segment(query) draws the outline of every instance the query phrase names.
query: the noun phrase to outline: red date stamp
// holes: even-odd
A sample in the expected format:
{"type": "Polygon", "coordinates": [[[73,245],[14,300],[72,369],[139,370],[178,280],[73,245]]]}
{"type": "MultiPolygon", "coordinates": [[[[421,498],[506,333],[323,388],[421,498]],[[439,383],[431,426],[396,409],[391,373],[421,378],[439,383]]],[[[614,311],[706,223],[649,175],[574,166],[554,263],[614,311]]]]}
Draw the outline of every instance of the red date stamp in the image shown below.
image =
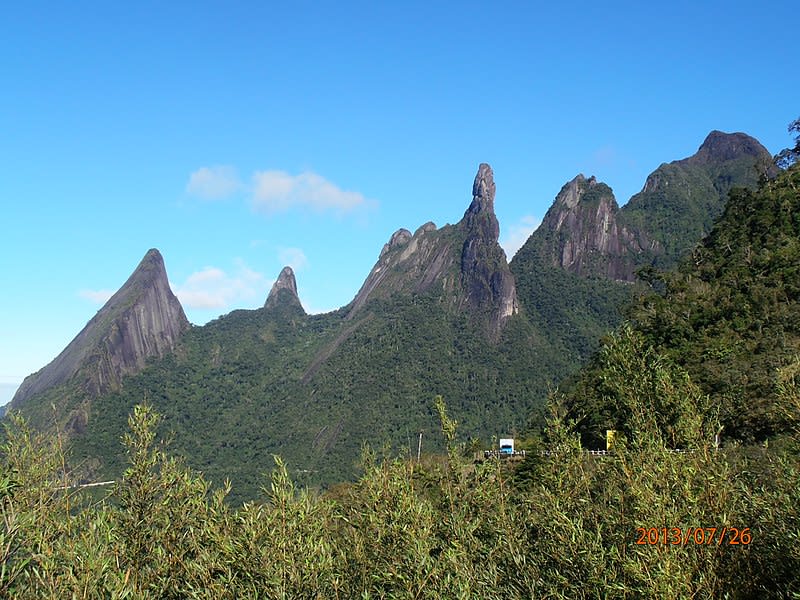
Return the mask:
{"type": "Polygon", "coordinates": [[[676,527],[648,528],[640,527],[636,528],[637,534],[636,545],[643,545],[716,545],[749,545],[753,539],[749,528],[726,527],[688,527],[684,528],[676,527]]]}

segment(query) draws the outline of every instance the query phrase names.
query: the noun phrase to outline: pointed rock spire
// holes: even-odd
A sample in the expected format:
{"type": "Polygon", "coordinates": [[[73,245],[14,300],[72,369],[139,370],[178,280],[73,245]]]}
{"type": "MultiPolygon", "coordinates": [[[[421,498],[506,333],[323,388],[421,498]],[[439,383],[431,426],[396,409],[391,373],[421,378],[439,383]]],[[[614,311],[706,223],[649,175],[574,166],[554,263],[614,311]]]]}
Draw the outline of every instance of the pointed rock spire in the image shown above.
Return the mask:
{"type": "Polygon", "coordinates": [[[482,236],[495,241],[499,240],[499,225],[494,210],[495,188],[492,168],[487,163],[481,163],[475,178],[472,191],[473,197],[472,201],[465,213],[461,222],[463,226],[469,230],[479,229],[482,236]]]}
{"type": "Polygon", "coordinates": [[[277,279],[273,285],[264,306],[269,309],[284,305],[299,307],[301,311],[304,311],[298,295],[295,276],[291,267],[285,266],[281,271],[277,279]]]}
{"type": "Polygon", "coordinates": [[[518,312],[518,307],[514,280],[509,269],[504,252],[498,243],[499,235],[499,224],[494,211],[495,187],[492,168],[487,164],[481,163],[473,184],[473,199],[460,224],[466,231],[466,236],[461,253],[461,277],[468,303],[479,311],[490,310],[492,314],[489,325],[489,333],[492,338],[496,338],[502,329],[505,319],[518,312]]]}
{"type": "Polygon", "coordinates": [[[190,325],[180,304],[170,288],[162,256],[157,249],[150,249],[125,283],[107,302],[72,341],[51,363],[25,379],[12,401],[15,406],[29,398],[80,375],[80,386],[91,395],[97,395],[118,385],[124,375],[137,372],[143,368],[147,359],[156,356],[163,356],[172,350],[181,335],[190,325]]]}
{"type": "Polygon", "coordinates": [[[533,233],[525,245],[545,263],[584,276],[601,276],[616,280],[633,281],[635,277],[636,258],[643,250],[644,236],[625,227],[619,220],[620,210],[611,188],[594,177],[585,178],[583,174],[578,174],[575,178],[564,185],[546,214],[539,229],[533,233]]]}
{"type": "Polygon", "coordinates": [[[347,319],[353,319],[371,298],[383,297],[387,298],[399,294],[441,294],[445,304],[460,310],[468,309],[479,319],[486,322],[487,332],[491,339],[497,339],[507,318],[518,312],[515,286],[503,250],[498,244],[499,228],[494,211],[495,186],[491,167],[485,163],[480,165],[473,184],[473,199],[462,220],[456,225],[446,225],[438,230],[433,222],[424,223],[413,235],[406,229],[398,229],[385,245],[377,261],[353,301],[348,306],[347,319]]]}
{"type": "Polygon", "coordinates": [[[473,201],[468,210],[474,213],[482,211],[494,211],[495,186],[492,167],[486,163],[480,163],[473,185],[473,201]]]}

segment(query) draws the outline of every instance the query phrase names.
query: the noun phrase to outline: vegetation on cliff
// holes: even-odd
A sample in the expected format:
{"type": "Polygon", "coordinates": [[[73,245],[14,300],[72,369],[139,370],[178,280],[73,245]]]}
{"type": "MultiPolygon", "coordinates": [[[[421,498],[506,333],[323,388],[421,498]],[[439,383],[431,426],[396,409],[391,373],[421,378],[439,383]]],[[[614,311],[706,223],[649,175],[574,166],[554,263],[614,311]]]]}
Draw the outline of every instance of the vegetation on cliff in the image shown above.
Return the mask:
{"type": "MultiPolygon", "coordinates": [[[[716,414],[722,439],[753,443],[781,437],[793,426],[782,395],[788,377],[793,379],[800,350],[800,169],[793,167],[772,180],[764,180],[759,190],[733,189],[724,213],[711,232],[675,272],[645,272],[654,290],[641,296],[630,311],[631,324],[607,339],[598,354],[567,389],[566,403],[571,418],[575,419],[586,443],[597,442],[605,429],[625,429],[625,396],[630,393],[650,395],[651,409],[667,420],[679,418],[680,407],[662,404],[663,384],[649,380],[657,365],[670,364],[683,374],[669,385],[684,385],[686,398],[708,396],[706,414],[716,414]],[[609,374],[621,369],[629,371],[630,381],[619,389],[609,386],[609,374]],[[622,336],[634,345],[632,357],[626,358],[616,350],[622,336]]],[[[679,445],[683,442],[675,438],[671,443],[679,445]]]]}

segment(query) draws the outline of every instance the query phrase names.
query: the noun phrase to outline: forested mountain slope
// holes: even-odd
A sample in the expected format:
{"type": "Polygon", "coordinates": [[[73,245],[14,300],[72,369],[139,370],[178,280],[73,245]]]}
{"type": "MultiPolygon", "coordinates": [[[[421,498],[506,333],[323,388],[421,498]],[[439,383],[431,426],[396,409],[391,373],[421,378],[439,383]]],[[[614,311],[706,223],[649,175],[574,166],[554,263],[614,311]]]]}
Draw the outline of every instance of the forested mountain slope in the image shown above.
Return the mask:
{"type": "MultiPolygon", "coordinates": [[[[256,493],[261,474],[276,453],[285,457],[293,474],[311,483],[334,482],[352,477],[363,443],[406,453],[422,431],[426,451],[439,447],[432,398],[439,393],[446,397],[465,434],[485,439],[524,427],[531,411],[542,405],[547,390],[569,370],[569,357],[558,340],[546,340],[519,311],[514,281],[498,242],[499,228],[494,211],[495,187],[491,167],[483,164],[475,179],[471,201],[460,222],[440,228],[426,223],[413,234],[403,229],[393,235],[352,303],[326,315],[306,315],[297,298],[294,274],[284,268],[262,309],[237,311],[184,333],[172,353],[155,360],[116,389],[93,398],[87,426],[72,437],[76,456],[91,477],[119,473],[118,441],[133,406],[146,400],[164,415],[163,430],[174,432],[174,449],[216,483],[231,479],[242,498],[256,493]]],[[[84,396],[80,380],[72,380],[24,402],[19,408],[36,418],[37,427],[47,425],[53,403],[57,413],[84,396]]]]}
{"type": "Polygon", "coordinates": [[[631,228],[645,233],[653,251],[643,258],[661,268],[671,268],[709,232],[714,222],[722,214],[730,191],[738,186],[754,190],[761,179],[775,176],[777,172],[770,154],[757,140],[743,133],[729,134],[712,130],[695,154],[690,157],[662,165],[649,176],[641,192],[633,196],[622,209],[624,221],[631,228]]]}
{"type": "MultiPolygon", "coordinates": [[[[636,288],[615,278],[629,275],[644,251],[641,234],[627,228],[608,186],[578,176],[562,190],[542,229],[537,231],[509,265],[498,243],[499,227],[494,210],[495,186],[492,168],[482,163],[472,185],[472,200],[459,223],[438,228],[429,222],[412,233],[402,228],[391,236],[351,304],[326,315],[307,315],[301,306],[292,269],[283,269],[262,309],[233,312],[202,327],[183,328],[178,311],[174,327],[155,326],[173,320],[147,317],[155,344],[136,344],[156,351],[136,356],[135,367],[101,390],[85,384],[103,379],[105,361],[87,361],[64,352],[81,367],[71,376],[14,402],[37,428],[59,427],[71,434],[77,464],[87,478],[115,476],[121,469],[118,441],[132,407],[146,400],[164,415],[163,432],[174,432],[173,448],[217,484],[231,478],[239,499],[253,496],[272,454],[285,456],[292,474],[311,484],[329,483],[353,477],[362,444],[410,453],[422,431],[426,450],[435,448],[426,434],[437,429],[431,398],[443,394],[464,435],[489,443],[491,437],[521,430],[540,415],[549,390],[580,367],[593,352],[600,337],[619,323],[621,309],[636,288]],[[554,233],[579,269],[572,271],[548,261],[546,240],[554,233]]],[[[161,261],[159,269],[140,269],[89,325],[93,339],[107,340],[105,356],[129,357],[129,315],[161,315],[159,307],[173,304],[163,289],[167,278],[161,261]],[[139,290],[161,290],[155,301],[140,301],[139,290]],[[117,319],[98,318],[134,307],[117,319]],[[149,280],[143,273],[161,274],[149,280]]],[[[157,251],[151,251],[142,265],[150,265],[157,251]]]]}
{"type": "Polygon", "coordinates": [[[742,133],[728,134],[713,130],[706,138],[696,153],[688,158],[663,164],[648,177],[642,191],[620,209],[610,187],[592,177],[578,176],[563,186],[539,227],[512,259],[510,266],[515,278],[520,304],[546,337],[563,341],[576,368],[597,349],[600,337],[621,323],[621,310],[632,298],[638,269],[655,265],[670,269],[708,233],[714,220],[722,213],[730,190],[735,187],[756,188],[760,177],[774,175],[776,171],[768,151],[755,139],[742,133]]]}
{"type": "MultiPolygon", "coordinates": [[[[756,191],[734,189],[723,214],[710,233],[676,272],[648,274],[657,293],[645,294],[635,305],[631,314],[632,325],[647,345],[685,370],[690,378],[710,399],[710,408],[721,420],[723,438],[750,441],[764,440],[788,429],[786,407],[780,402],[782,385],[794,377],[800,349],[800,169],[795,167],[766,182],[756,191]]],[[[619,416],[614,395],[603,385],[607,364],[603,349],[569,392],[571,414],[580,420],[584,435],[592,439],[607,428],[613,428],[619,416]]]]}

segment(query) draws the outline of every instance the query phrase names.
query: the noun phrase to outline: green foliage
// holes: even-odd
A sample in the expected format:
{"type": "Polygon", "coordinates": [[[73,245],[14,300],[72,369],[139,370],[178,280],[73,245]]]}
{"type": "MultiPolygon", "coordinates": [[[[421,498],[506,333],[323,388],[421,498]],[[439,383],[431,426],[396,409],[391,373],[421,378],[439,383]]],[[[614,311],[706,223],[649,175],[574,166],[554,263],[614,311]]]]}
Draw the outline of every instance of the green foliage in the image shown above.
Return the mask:
{"type": "MultiPolygon", "coordinates": [[[[633,392],[628,395],[630,437],[620,441],[611,457],[588,457],[560,404],[554,400],[544,443],[549,453],[531,455],[515,473],[500,459],[473,464],[463,459],[463,444],[441,398],[434,400],[448,452],[435,460],[378,459],[367,449],[360,480],[329,494],[318,496],[292,482],[284,462],[278,457],[262,499],[231,510],[219,494],[208,494],[208,483],[168,455],[156,438],[157,416],[147,405],[134,408],[125,440],[128,467],[108,498],[91,500],[87,492],[67,492],[63,487],[65,458],[58,439],[31,434],[19,418],[8,425],[8,440],[0,455],[0,501],[4,558],[0,572],[0,588],[4,597],[34,598],[487,598],[780,598],[800,591],[800,568],[797,476],[800,464],[795,448],[800,436],[794,431],[786,449],[713,451],[701,428],[684,430],[693,453],[666,452],[662,426],[649,409],[650,398],[633,392]],[[750,544],[711,543],[673,542],[672,529],[749,527],[750,544]],[[639,529],[668,530],[666,542],[640,544],[639,529]]],[[[786,404],[800,410],[795,376],[799,362],[783,373],[786,404]]],[[[689,388],[675,389],[671,393],[678,398],[689,388]]],[[[628,335],[620,344],[639,343],[628,335]]]]}
{"type": "Polygon", "coordinates": [[[625,436],[633,449],[652,442],[645,437],[655,430],[668,448],[693,448],[699,439],[708,444],[718,429],[709,400],[691,380],[686,372],[649,345],[644,335],[625,325],[605,339],[602,347],[569,390],[563,401],[568,411],[567,416],[575,421],[585,443],[594,448],[605,448],[605,430],[617,430],[625,436]]]}
{"type": "Polygon", "coordinates": [[[726,211],[714,229],[677,273],[661,275],[663,293],[647,295],[638,302],[631,314],[636,327],[657,350],[685,369],[703,392],[709,394],[719,411],[725,435],[748,441],[759,441],[785,431],[789,426],[779,396],[778,371],[792,362],[800,349],[800,196],[800,172],[794,167],[756,192],[738,190],[732,193],[726,211]]]}
{"type": "MultiPolygon", "coordinates": [[[[217,541],[219,537],[218,522],[226,520],[227,511],[223,502],[224,491],[209,496],[207,483],[200,477],[193,474],[155,445],[157,418],[150,406],[136,406],[129,420],[130,433],[124,436],[129,465],[113,493],[115,504],[111,511],[111,518],[116,535],[112,539],[113,554],[119,557],[118,568],[125,573],[125,580],[137,593],[165,597],[186,597],[213,589],[224,590],[230,578],[228,565],[219,565],[217,541]]],[[[221,593],[218,597],[229,596],[221,593]]]]}
{"type": "Polygon", "coordinates": [[[270,487],[266,492],[268,503],[248,502],[234,515],[235,532],[232,542],[227,548],[226,561],[232,565],[234,579],[248,595],[275,598],[340,598],[347,582],[342,577],[343,562],[326,529],[336,520],[333,503],[323,499],[313,499],[306,489],[299,490],[289,477],[285,463],[276,456],[276,467],[272,473],[270,487]]]}
{"type": "MultiPolygon", "coordinates": [[[[569,491],[568,498],[585,498],[590,506],[608,506],[608,515],[594,515],[587,508],[580,512],[587,539],[600,539],[595,554],[614,558],[596,571],[606,577],[621,567],[624,574],[609,589],[656,597],[795,597],[800,593],[798,497],[798,427],[800,411],[798,347],[800,342],[797,272],[800,262],[799,171],[793,167],[756,191],[734,190],[725,212],[709,236],[675,274],[649,272],[648,279],[660,293],[643,296],[631,312],[633,322],[607,337],[588,367],[558,396],[559,408],[569,421],[559,427],[549,444],[572,448],[575,459],[559,458],[565,468],[550,476],[583,483],[586,492],[569,491]],[[698,544],[681,545],[680,552],[669,543],[654,554],[649,544],[624,547],[597,533],[638,528],[681,528],[723,524],[747,529],[753,543],[732,552],[698,544]],[[578,459],[578,442],[567,436],[574,429],[588,445],[599,446],[605,428],[614,428],[625,434],[614,448],[613,457],[592,463],[578,459]],[[723,450],[711,450],[713,435],[723,431],[723,450]],[[733,439],[770,442],[767,446],[738,446],[733,439]],[[675,447],[694,449],[689,453],[668,452],[675,447]]],[[[518,486],[533,491],[548,477],[546,460],[521,470],[518,486]]],[[[558,496],[545,497],[548,505],[558,503],[558,496]]]]}
{"type": "MultiPolygon", "coordinates": [[[[258,498],[263,473],[270,470],[275,453],[285,457],[288,472],[305,484],[321,487],[356,477],[360,447],[366,441],[376,447],[387,445],[396,453],[409,454],[411,437],[423,430],[427,452],[444,448],[438,437],[426,435],[437,430],[437,415],[431,404],[420,399],[440,394],[453,399],[450,408],[465,434],[488,443],[491,436],[524,428],[529,414],[543,405],[548,388],[566,371],[565,358],[521,315],[510,319],[499,341],[488,343],[481,324],[470,315],[447,309],[438,294],[398,295],[372,300],[350,321],[338,313],[306,316],[295,310],[268,309],[238,311],[186,333],[174,353],[152,363],[140,374],[127,378],[122,389],[92,400],[90,426],[72,436],[73,451],[85,479],[115,479],[123,473],[127,459],[116,442],[125,430],[129,412],[144,399],[163,415],[158,432],[172,440],[172,450],[217,487],[230,479],[233,489],[228,499],[234,504],[258,498]]],[[[26,409],[38,424],[51,422],[38,400],[26,409]]],[[[76,391],[67,405],[48,395],[65,411],[81,403],[76,391]]]]}
{"type": "Polygon", "coordinates": [[[782,169],[787,169],[796,163],[800,155],[800,117],[791,122],[788,127],[789,133],[794,135],[794,140],[795,144],[793,148],[786,148],[773,158],[777,166],[782,169]]]}

